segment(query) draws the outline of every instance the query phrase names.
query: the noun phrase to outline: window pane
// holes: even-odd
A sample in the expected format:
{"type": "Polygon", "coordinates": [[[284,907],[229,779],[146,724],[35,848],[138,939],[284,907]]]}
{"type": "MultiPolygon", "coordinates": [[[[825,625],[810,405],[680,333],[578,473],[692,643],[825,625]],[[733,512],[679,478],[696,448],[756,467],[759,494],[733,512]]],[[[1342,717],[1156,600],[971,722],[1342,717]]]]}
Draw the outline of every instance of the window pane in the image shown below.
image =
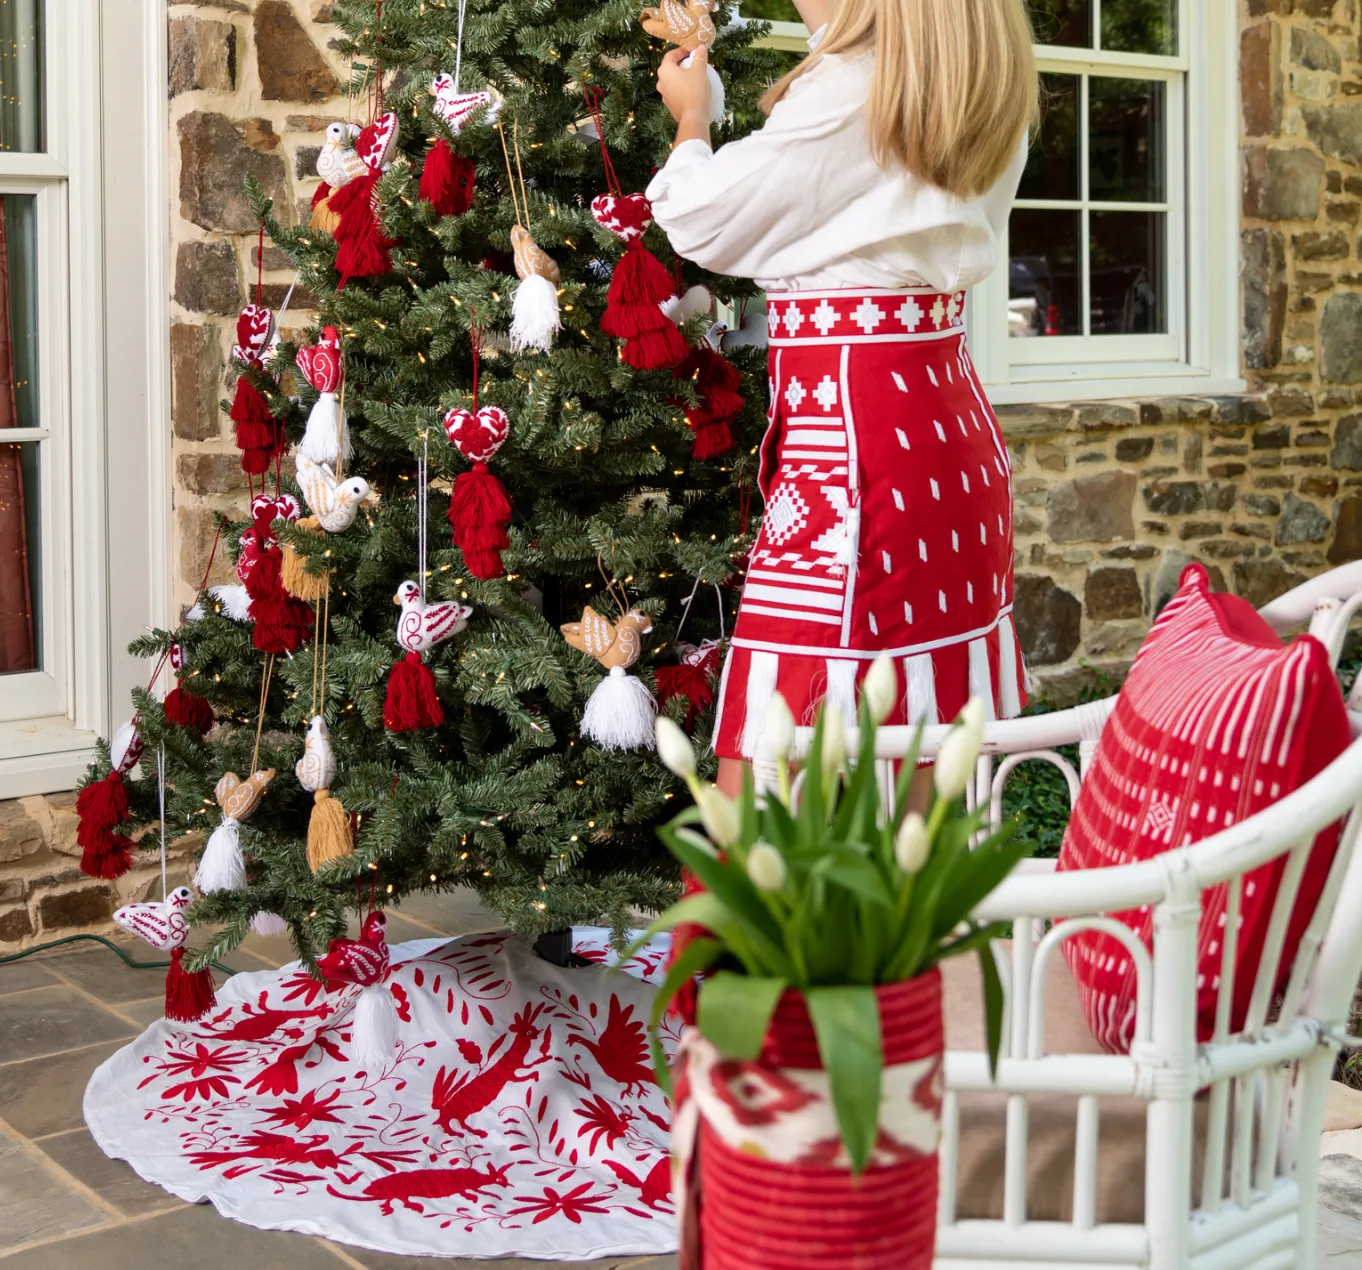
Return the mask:
{"type": "Polygon", "coordinates": [[[1090,216],[1091,334],[1161,334],[1167,331],[1166,296],[1166,214],[1160,213],[1093,211],[1090,216]]]}
{"type": "Polygon", "coordinates": [[[42,0],[0,0],[0,151],[36,152],[44,149],[42,95],[42,39],[41,20],[42,0]]]}
{"type": "Polygon", "coordinates": [[[1009,302],[1009,333],[1014,337],[1082,334],[1079,271],[1080,212],[1061,210],[1014,209],[1010,219],[1009,302]]]}
{"type": "Polygon", "coordinates": [[[1102,0],[1101,47],[1106,50],[1173,56],[1177,54],[1178,0],[1102,0]]]}
{"type": "Polygon", "coordinates": [[[1041,44],[1092,48],[1091,0],[1027,0],[1036,43],[1041,44]]]}
{"type": "Polygon", "coordinates": [[[1096,201],[1162,202],[1165,197],[1165,83],[1161,81],[1092,77],[1089,81],[1089,197],[1096,201]]]}
{"type": "Polygon", "coordinates": [[[1080,197],[1079,170],[1078,76],[1047,73],[1041,76],[1043,111],[1040,127],[1033,142],[1018,194],[1019,198],[1076,200],[1080,197]]]}
{"type": "MultiPolygon", "coordinates": [[[[0,444],[0,674],[39,669],[37,651],[41,646],[37,589],[39,580],[38,443],[0,444]]],[[[36,251],[36,201],[33,195],[10,195],[0,198],[0,439],[7,428],[38,426],[35,374],[37,348],[36,251]]]]}
{"type": "Polygon", "coordinates": [[[14,444],[0,444],[0,675],[40,669],[38,654],[41,642],[36,605],[39,576],[38,491],[38,442],[14,444]]]}

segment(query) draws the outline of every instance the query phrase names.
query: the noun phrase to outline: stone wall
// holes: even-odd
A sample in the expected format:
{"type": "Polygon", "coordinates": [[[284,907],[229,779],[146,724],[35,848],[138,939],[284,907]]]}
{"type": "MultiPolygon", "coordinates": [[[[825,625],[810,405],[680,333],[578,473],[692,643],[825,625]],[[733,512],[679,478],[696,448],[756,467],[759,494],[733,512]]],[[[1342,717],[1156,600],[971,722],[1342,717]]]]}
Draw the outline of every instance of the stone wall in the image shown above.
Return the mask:
{"type": "MultiPolygon", "coordinates": [[[[1253,391],[1241,398],[1155,400],[1003,409],[999,414],[1016,463],[1017,625],[1041,695],[1058,702],[1119,677],[1187,560],[1206,562],[1217,581],[1259,604],[1332,563],[1362,556],[1362,387],[1362,225],[1362,66],[1359,62],[1359,0],[1241,0],[1243,363],[1253,391]]],[[[306,217],[321,134],[338,112],[345,69],[328,46],[328,0],[195,0],[172,6],[169,29],[170,208],[173,272],[171,347],[177,602],[189,602],[207,567],[217,510],[245,505],[245,483],[219,402],[235,316],[256,286],[256,230],[240,182],[254,174],[285,219],[306,217]]],[[[85,880],[75,867],[73,795],[0,803],[0,945],[103,925],[116,902],[153,891],[159,881],[142,869],[115,885],[85,880]]],[[[263,300],[278,310],[291,277],[283,256],[265,248],[263,300]]],[[[284,326],[305,323],[308,296],[295,292],[284,326]]],[[[232,562],[219,551],[211,578],[227,581],[232,562]]]]}

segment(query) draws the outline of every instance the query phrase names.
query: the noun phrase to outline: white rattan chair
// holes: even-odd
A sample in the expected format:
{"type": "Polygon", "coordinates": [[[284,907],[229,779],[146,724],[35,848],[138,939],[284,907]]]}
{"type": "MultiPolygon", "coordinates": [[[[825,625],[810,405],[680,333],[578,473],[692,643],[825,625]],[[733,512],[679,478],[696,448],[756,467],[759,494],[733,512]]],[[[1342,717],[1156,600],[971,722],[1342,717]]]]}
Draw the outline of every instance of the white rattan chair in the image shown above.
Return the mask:
{"type": "MultiPolygon", "coordinates": [[[[1362,853],[1355,850],[1362,819],[1362,739],[1299,791],[1226,831],[1150,861],[1096,871],[1055,873],[1053,861],[1031,861],[982,905],[976,916],[1013,924],[1012,944],[996,948],[1007,996],[1003,1051],[994,1083],[983,1052],[948,1052],[946,1060],[937,1266],[942,1270],[977,1270],[1008,1266],[1164,1270],[1290,1270],[1315,1267],[1316,1175],[1325,1099],[1362,965],[1362,853]],[[1122,938],[1139,969],[1136,1039],[1129,1055],[1047,1053],[1044,1034],[1044,973],[1065,937],[1095,928],[1122,938]],[[1233,931],[1244,876],[1273,858],[1288,856],[1245,1026],[1232,1034],[1228,1025],[1234,982],[1235,939],[1226,937],[1216,1028],[1209,1044],[1196,1041],[1197,928],[1203,891],[1228,882],[1228,930],[1233,931]],[[1098,1224],[1099,1101],[1123,1097],[1146,1101],[1144,1222],[1098,1224]],[[1028,1220],[1028,1098],[1060,1093],[1076,1099],[1072,1218],[1067,1221],[1028,1220]],[[1002,1220],[958,1219],[956,1198],[961,1096],[985,1091],[1005,1095],[996,1130],[1004,1147],[1002,1220]],[[1286,926],[1310,846],[1318,830],[1343,816],[1348,817],[1325,892],[1300,945],[1283,995],[1274,995],[1286,926]],[[1146,905],[1155,908],[1152,955],[1121,925],[1101,916],[1146,905]],[[1194,1109],[1201,1093],[1204,1132],[1197,1152],[1194,1109]]],[[[1019,762],[1044,761],[1059,766],[1074,797],[1082,777],[1056,748],[1076,744],[1085,770],[1115,698],[1062,712],[989,724],[972,799],[1000,819],[1003,785],[1019,762]]],[[[1351,618],[1362,602],[1361,561],[1326,574],[1270,604],[1262,615],[1282,634],[1309,624],[1337,659],[1351,618]]],[[[876,741],[882,788],[891,792],[893,763],[907,752],[913,730],[887,727],[876,741]]],[[[924,754],[935,754],[947,728],[926,731],[924,754]]],[[[795,758],[807,753],[812,730],[798,729],[795,758]]]]}

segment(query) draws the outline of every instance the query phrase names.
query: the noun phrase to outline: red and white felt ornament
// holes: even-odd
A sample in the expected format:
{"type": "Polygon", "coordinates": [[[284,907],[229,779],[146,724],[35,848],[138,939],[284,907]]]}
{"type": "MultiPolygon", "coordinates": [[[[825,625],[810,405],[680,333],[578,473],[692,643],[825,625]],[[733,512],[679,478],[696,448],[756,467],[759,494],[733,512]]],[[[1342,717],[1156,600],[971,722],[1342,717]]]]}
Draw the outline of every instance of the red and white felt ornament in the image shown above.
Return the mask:
{"type": "Polygon", "coordinates": [[[303,437],[297,451],[318,464],[328,464],[334,469],[338,462],[348,463],[351,457],[351,446],[338,398],[343,373],[339,335],[335,326],[326,326],[315,345],[299,348],[296,358],[297,366],[308,383],[319,395],[310,412],[303,437]]]}
{"type": "Polygon", "coordinates": [[[282,452],[283,431],[271,413],[266,399],[251,378],[251,372],[264,373],[264,362],[274,331],[273,313],[259,303],[247,305],[239,315],[236,331],[237,341],[231,351],[231,360],[239,371],[229,415],[235,426],[235,442],[241,453],[241,468],[250,475],[261,475],[267,471],[275,456],[282,452]]]}
{"type": "Polygon", "coordinates": [[[326,140],[319,153],[315,168],[322,182],[311,198],[311,227],[334,233],[339,221],[329,202],[330,195],[354,179],[367,174],[368,169],[353,147],[360,130],[359,125],[335,120],[326,130],[326,140]]]}
{"type": "Polygon", "coordinates": [[[390,969],[390,956],[386,936],[386,916],[381,912],[372,912],[364,919],[359,939],[332,938],[327,953],[316,962],[324,978],[329,984],[356,984],[362,989],[356,998],[350,1020],[351,1030],[350,1056],[358,1071],[382,1071],[393,1058],[399,1041],[397,1010],[387,983],[390,969]]]}
{"type": "Polygon", "coordinates": [[[614,268],[607,296],[607,307],[600,320],[602,332],[623,340],[622,359],[638,370],[673,368],[687,356],[686,343],[674,321],[663,310],[678,297],[674,277],[643,244],[643,235],[652,221],[651,205],[643,194],[620,195],[611,193],[596,196],[590,207],[596,221],[625,243],[625,251],[614,268]]]}
{"type": "Polygon", "coordinates": [[[678,642],[676,646],[679,658],[678,665],[655,668],[654,674],[660,708],[673,698],[683,698],[687,701],[686,728],[692,727],[697,713],[712,704],[722,657],[722,644],[718,641],[706,640],[699,646],[678,642]]]}
{"type": "Polygon", "coordinates": [[[582,732],[604,748],[613,750],[654,749],[657,703],[641,679],[627,673],[642,654],[642,637],[652,631],[651,619],[645,614],[629,608],[622,589],[612,582],[611,587],[623,614],[614,624],[587,605],[580,621],[559,627],[567,643],[595,659],[608,672],[589,696],[581,721],[582,732]]]}
{"type": "Polygon", "coordinates": [[[101,779],[88,782],[77,795],[77,844],[82,848],[81,871],[88,876],[109,880],[122,876],[131,869],[133,843],[129,838],[113,831],[129,819],[129,808],[124,777],[137,763],[142,753],[143,743],[134,718],[124,723],[113,735],[110,742],[110,771],[101,779]]]}
{"type": "Polygon", "coordinates": [[[271,529],[275,519],[297,520],[300,510],[297,500],[288,494],[276,496],[258,495],[251,504],[253,527],[243,534],[236,570],[250,600],[249,610],[254,648],[266,653],[289,654],[306,643],[313,633],[315,616],[311,606],[288,593],[282,582],[283,552],[271,529]]]}
{"type": "Polygon", "coordinates": [[[176,676],[176,685],[166,696],[163,703],[163,713],[166,721],[202,735],[207,733],[213,726],[214,716],[211,705],[205,700],[185,689],[182,673],[185,662],[183,651],[179,643],[173,643],[168,654],[169,663],[176,676]]]}
{"type": "Polygon", "coordinates": [[[406,732],[443,724],[444,717],[431,670],[424,662],[423,654],[436,645],[464,630],[472,613],[470,606],[451,601],[427,603],[417,582],[406,581],[398,589],[393,602],[402,609],[397,623],[396,640],[407,654],[391,668],[383,713],[385,727],[392,732],[406,732]]]}
{"type": "MultiPolygon", "coordinates": [[[[468,211],[472,204],[475,185],[475,168],[470,160],[454,151],[445,137],[440,136],[434,142],[425,159],[419,189],[420,197],[429,202],[441,216],[458,216],[468,211]]],[[[443,72],[433,78],[430,88],[433,115],[443,123],[452,137],[457,138],[477,111],[485,108],[483,121],[489,124],[495,122],[501,103],[488,91],[460,93],[455,75],[443,72]]]]}
{"type": "Polygon", "coordinates": [[[502,551],[510,545],[507,531],[513,510],[505,488],[487,466],[508,438],[509,419],[502,407],[478,405],[480,349],[480,332],[475,325],[472,331],[473,358],[472,409],[458,407],[448,410],[442,423],[449,441],[471,465],[471,469],[454,478],[448,515],[454,542],[462,550],[470,574],[483,580],[502,574],[502,551]]]}
{"type": "Polygon", "coordinates": [[[340,275],[339,288],[351,278],[375,276],[389,272],[391,265],[389,250],[397,241],[385,236],[379,222],[377,186],[384,172],[390,167],[398,143],[398,119],[395,112],[384,112],[355,137],[354,151],[367,171],[331,193],[327,201],[331,211],[340,218],[333,235],[338,245],[336,267],[340,275]]]}
{"type": "Polygon", "coordinates": [[[128,904],[115,911],[113,919],[117,925],[145,940],[152,948],[171,953],[171,963],[166,979],[164,1016],[168,1019],[181,1022],[193,1022],[207,1014],[216,1003],[211,972],[207,968],[190,973],[182,965],[183,952],[188,936],[188,924],[184,913],[195,898],[189,887],[174,888],[162,901],[128,904]]]}

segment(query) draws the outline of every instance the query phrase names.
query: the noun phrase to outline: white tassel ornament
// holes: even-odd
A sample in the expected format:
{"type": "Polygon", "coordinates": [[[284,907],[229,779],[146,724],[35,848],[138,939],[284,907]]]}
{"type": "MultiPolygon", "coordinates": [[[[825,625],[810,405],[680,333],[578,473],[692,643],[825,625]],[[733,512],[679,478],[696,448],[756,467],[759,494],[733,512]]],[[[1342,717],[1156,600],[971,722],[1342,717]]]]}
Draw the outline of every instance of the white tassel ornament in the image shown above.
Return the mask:
{"type": "Polygon", "coordinates": [[[555,335],[561,328],[558,293],[561,276],[558,264],[539,247],[527,229],[517,224],[510,232],[517,275],[520,279],[512,303],[512,321],[509,331],[510,346],[515,352],[531,348],[547,352],[552,346],[555,335]]]}
{"type": "Polygon", "coordinates": [[[607,750],[655,749],[657,703],[644,682],[626,673],[641,657],[643,636],[651,632],[651,620],[640,612],[630,611],[613,624],[587,606],[580,622],[567,624],[560,628],[568,644],[591,656],[609,671],[588,700],[582,719],[582,732],[607,750]]]}
{"type": "Polygon", "coordinates": [[[289,928],[288,922],[281,916],[272,912],[263,910],[256,913],[250,921],[250,929],[257,935],[263,937],[271,937],[286,933],[289,928]]]}
{"type": "Polygon", "coordinates": [[[222,821],[209,838],[195,875],[195,886],[203,893],[242,890],[246,884],[245,866],[239,838],[240,823],[254,812],[275,774],[273,768],[254,772],[244,783],[234,772],[225,773],[215,788],[215,798],[224,813],[222,821]]]}
{"type": "Polygon", "coordinates": [[[393,1059],[399,1038],[396,1008],[386,981],[363,988],[356,1001],[351,1019],[351,1056],[358,1069],[367,1070],[376,1068],[381,1070],[393,1059]]]}

